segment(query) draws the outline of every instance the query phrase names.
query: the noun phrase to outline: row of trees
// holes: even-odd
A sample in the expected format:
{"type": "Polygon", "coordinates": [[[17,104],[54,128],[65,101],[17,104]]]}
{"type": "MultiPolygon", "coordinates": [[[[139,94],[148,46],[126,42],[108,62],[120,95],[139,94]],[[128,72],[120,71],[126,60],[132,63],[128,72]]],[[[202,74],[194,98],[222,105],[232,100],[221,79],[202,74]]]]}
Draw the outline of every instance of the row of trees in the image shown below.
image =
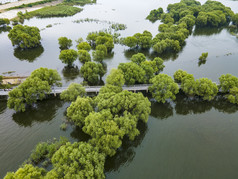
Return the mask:
{"type": "Polygon", "coordinates": [[[232,103],[238,104],[238,78],[230,74],[223,75],[219,78],[220,84],[218,85],[207,78],[202,78],[195,80],[193,75],[186,72],[187,71],[179,70],[174,73],[174,80],[169,76],[165,74],[160,74],[151,79],[152,86],[149,87],[149,91],[151,92],[153,97],[159,102],[165,103],[167,99],[175,100],[176,95],[179,91],[179,87],[177,83],[181,84],[180,85],[180,89],[187,95],[191,97],[192,96],[199,96],[203,98],[203,100],[207,100],[209,101],[213,99],[217,95],[218,91],[224,94],[227,99],[232,103]]]}
{"type": "Polygon", "coordinates": [[[31,73],[31,75],[22,83],[20,85],[9,92],[9,96],[8,100],[7,105],[10,109],[14,109],[16,111],[25,111],[27,105],[30,106],[37,102],[37,100],[41,100],[45,99],[47,94],[51,93],[51,87],[54,86],[59,86],[61,85],[60,80],[61,82],[61,78],[57,71],[55,70],[44,68],[39,68],[31,73]]]}
{"type": "Polygon", "coordinates": [[[130,85],[141,83],[149,83],[150,79],[154,77],[154,76],[162,71],[165,66],[163,65],[163,61],[161,58],[157,57],[150,61],[146,59],[145,55],[141,53],[140,53],[133,55],[130,60],[132,61],[128,63],[120,63],[118,67],[122,72],[124,76],[125,82],[125,84],[130,85]]]}

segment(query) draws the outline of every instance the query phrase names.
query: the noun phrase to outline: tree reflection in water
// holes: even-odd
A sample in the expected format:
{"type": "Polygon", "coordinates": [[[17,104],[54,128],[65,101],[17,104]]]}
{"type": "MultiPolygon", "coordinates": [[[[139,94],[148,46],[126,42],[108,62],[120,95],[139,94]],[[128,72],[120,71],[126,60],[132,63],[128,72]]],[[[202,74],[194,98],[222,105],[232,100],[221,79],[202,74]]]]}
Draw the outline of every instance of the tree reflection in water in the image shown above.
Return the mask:
{"type": "Polygon", "coordinates": [[[33,107],[27,108],[25,112],[18,112],[14,113],[12,117],[13,119],[18,125],[26,127],[31,127],[34,122],[38,122],[39,123],[43,122],[50,121],[55,117],[56,112],[58,108],[62,107],[63,103],[59,98],[48,98],[50,99],[45,99],[47,100],[37,102],[36,107],[33,107]]]}
{"type": "Polygon", "coordinates": [[[40,57],[43,52],[44,52],[44,49],[41,45],[37,47],[36,48],[26,49],[23,50],[19,48],[14,49],[14,56],[20,60],[23,61],[21,60],[25,60],[31,63],[35,61],[36,59],[36,58],[40,57]]]}
{"type": "Polygon", "coordinates": [[[72,66],[74,67],[66,66],[65,66],[62,71],[62,73],[64,77],[65,80],[68,81],[76,79],[80,74],[80,70],[79,70],[78,66],[72,66]]]}
{"type": "Polygon", "coordinates": [[[139,146],[144,138],[147,132],[148,128],[147,124],[146,124],[141,121],[139,121],[138,124],[138,128],[140,132],[140,135],[136,137],[134,141],[130,141],[129,138],[125,137],[124,138],[122,142],[122,145],[118,150],[115,156],[107,158],[105,164],[105,170],[106,174],[108,172],[117,171],[119,168],[120,167],[126,163],[131,162],[133,159],[135,155],[135,148],[139,146]]]}

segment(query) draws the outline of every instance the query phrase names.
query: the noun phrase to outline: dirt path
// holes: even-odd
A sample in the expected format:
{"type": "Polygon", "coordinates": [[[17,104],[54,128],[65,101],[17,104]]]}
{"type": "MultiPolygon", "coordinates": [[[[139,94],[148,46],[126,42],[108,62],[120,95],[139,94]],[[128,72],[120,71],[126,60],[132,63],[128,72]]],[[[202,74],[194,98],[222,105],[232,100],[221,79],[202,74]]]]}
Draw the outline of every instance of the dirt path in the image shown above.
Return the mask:
{"type": "Polygon", "coordinates": [[[27,4],[39,1],[42,1],[40,0],[21,0],[19,1],[10,3],[2,5],[0,5],[0,12],[3,12],[1,13],[0,14],[0,18],[6,18],[11,19],[17,16],[17,13],[20,11],[24,13],[27,9],[28,12],[36,10],[41,8],[47,6],[55,5],[60,3],[64,0],[59,0],[48,3],[37,5],[32,7],[28,7],[24,8],[11,10],[9,11],[5,11],[5,9],[12,7],[18,6],[23,4],[27,4]]]}

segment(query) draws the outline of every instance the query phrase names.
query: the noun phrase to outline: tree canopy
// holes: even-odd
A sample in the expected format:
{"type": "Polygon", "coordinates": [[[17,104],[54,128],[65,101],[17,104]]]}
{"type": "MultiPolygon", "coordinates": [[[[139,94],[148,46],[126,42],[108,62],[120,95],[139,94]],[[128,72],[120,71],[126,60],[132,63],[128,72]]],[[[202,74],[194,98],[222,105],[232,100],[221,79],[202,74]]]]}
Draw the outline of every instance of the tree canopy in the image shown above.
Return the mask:
{"type": "Polygon", "coordinates": [[[45,68],[41,68],[32,72],[30,76],[22,83],[20,85],[9,92],[9,96],[7,104],[8,107],[17,111],[22,111],[23,113],[26,109],[26,106],[37,102],[37,100],[42,100],[45,98],[47,93],[48,95],[51,91],[51,86],[56,85],[60,85],[61,83],[59,82],[61,79],[57,71],[55,70],[45,68]]]}
{"type": "Polygon", "coordinates": [[[69,49],[72,45],[72,40],[67,38],[68,37],[60,37],[59,39],[58,37],[58,42],[60,46],[61,51],[62,50],[69,49]]]}
{"type": "Polygon", "coordinates": [[[79,61],[82,63],[90,62],[91,61],[91,57],[88,51],[86,50],[79,50],[78,53],[79,57],[79,61]]]}
{"type": "Polygon", "coordinates": [[[68,109],[67,110],[67,116],[76,124],[74,125],[80,126],[80,127],[84,125],[85,118],[90,114],[90,112],[94,111],[93,104],[93,100],[91,98],[87,97],[79,97],[81,96],[77,97],[76,101],[72,102],[72,103],[68,109]]]}
{"type": "Polygon", "coordinates": [[[62,62],[63,63],[67,64],[68,66],[72,66],[75,60],[77,59],[78,55],[77,51],[76,51],[72,49],[65,49],[67,50],[62,50],[60,53],[59,58],[62,62]]]}
{"type": "Polygon", "coordinates": [[[106,84],[109,84],[110,85],[122,87],[124,85],[125,81],[124,76],[121,70],[117,69],[112,69],[106,79],[106,84]]]}
{"type": "Polygon", "coordinates": [[[79,95],[81,97],[85,96],[86,92],[84,87],[80,84],[76,83],[71,83],[66,90],[65,90],[60,94],[60,98],[63,100],[68,101],[75,101],[79,95]]]}
{"type": "Polygon", "coordinates": [[[166,102],[166,99],[172,98],[170,99],[175,100],[176,99],[176,95],[179,91],[179,89],[178,84],[175,83],[173,79],[169,76],[165,74],[160,74],[151,79],[152,86],[149,87],[149,91],[152,93],[152,97],[156,99],[156,101],[164,103],[166,102]]]}
{"type": "Polygon", "coordinates": [[[40,35],[40,30],[36,27],[32,27],[25,25],[26,26],[21,25],[17,25],[12,28],[14,29],[11,29],[8,35],[8,36],[11,41],[13,46],[17,45],[16,46],[22,49],[32,48],[36,47],[40,45],[41,36],[40,35]]]}
{"type": "Polygon", "coordinates": [[[105,71],[102,65],[103,64],[97,63],[99,64],[92,62],[87,62],[81,67],[80,71],[83,76],[85,80],[92,84],[96,84],[99,80],[99,76],[101,78],[105,73],[105,71]]]}

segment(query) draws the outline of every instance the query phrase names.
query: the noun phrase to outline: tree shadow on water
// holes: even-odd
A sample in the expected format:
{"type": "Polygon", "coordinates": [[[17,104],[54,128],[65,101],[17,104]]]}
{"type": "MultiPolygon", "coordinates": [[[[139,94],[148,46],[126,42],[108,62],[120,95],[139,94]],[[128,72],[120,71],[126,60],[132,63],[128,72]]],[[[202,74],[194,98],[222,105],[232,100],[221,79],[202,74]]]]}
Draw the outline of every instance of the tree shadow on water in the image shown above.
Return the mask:
{"type": "Polygon", "coordinates": [[[80,75],[80,71],[78,67],[79,66],[72,66],[74,67],[66,66],[65,66],[62,71],[62,73],[66,81],[74,80],[75,79],[80,75]]]}
{"type": "Polygon", "coordinates": [[[169,117],[173,116],[173,108],[169,102],[167,102],[163,104],[164,103],[153,102],[151,105],[151,116],[161,119],[167,119],[169,117]]]}
{"type": "Polygon", "coordinates": [[[18,112],[14,113],[12,117],[15,122],[19,125],[25,127],[31,127],[33,123],[37,122],[39,123],[43,122],[50,121],[55,117],[55,114],[58,108],[60,108],[63,104],[63,102],[58,98],[51,98],[49,99],[45,99],[47,100],[37,102],[37,107],[33,107],[27,108],[25,112],[18,112]]]}
{"type": "Polygon", "coordinates": [[[31,63],[35,61],[37,57],[38,58],[44,51],[44,49],[41,45],[37,47],[36,48],[26,49],[23,50],[19,48],[14,49],[14,56],[20,60],[22,61],[25,60],[31,63]]]}
{"type": "Polygon", "coordinates": [[[114,157],[109,157],[106,159],[105,166],[105,172],[108,173],[113,171],[117,171],[120,167],[127,163],[130,163],[133,159],[135,155],[135,148],[139,146],[143,140],[147,132],[148,128],[147,124],[146,124],[141,121],[139,121],[138,124],[138,128],[140,132],[140,135],[136,137],[134,141],[130,141],[129,138],[125,137],[124,138],[122,142],[122,146],[118,149],[116,155],[112,156],[114,157]]]}

